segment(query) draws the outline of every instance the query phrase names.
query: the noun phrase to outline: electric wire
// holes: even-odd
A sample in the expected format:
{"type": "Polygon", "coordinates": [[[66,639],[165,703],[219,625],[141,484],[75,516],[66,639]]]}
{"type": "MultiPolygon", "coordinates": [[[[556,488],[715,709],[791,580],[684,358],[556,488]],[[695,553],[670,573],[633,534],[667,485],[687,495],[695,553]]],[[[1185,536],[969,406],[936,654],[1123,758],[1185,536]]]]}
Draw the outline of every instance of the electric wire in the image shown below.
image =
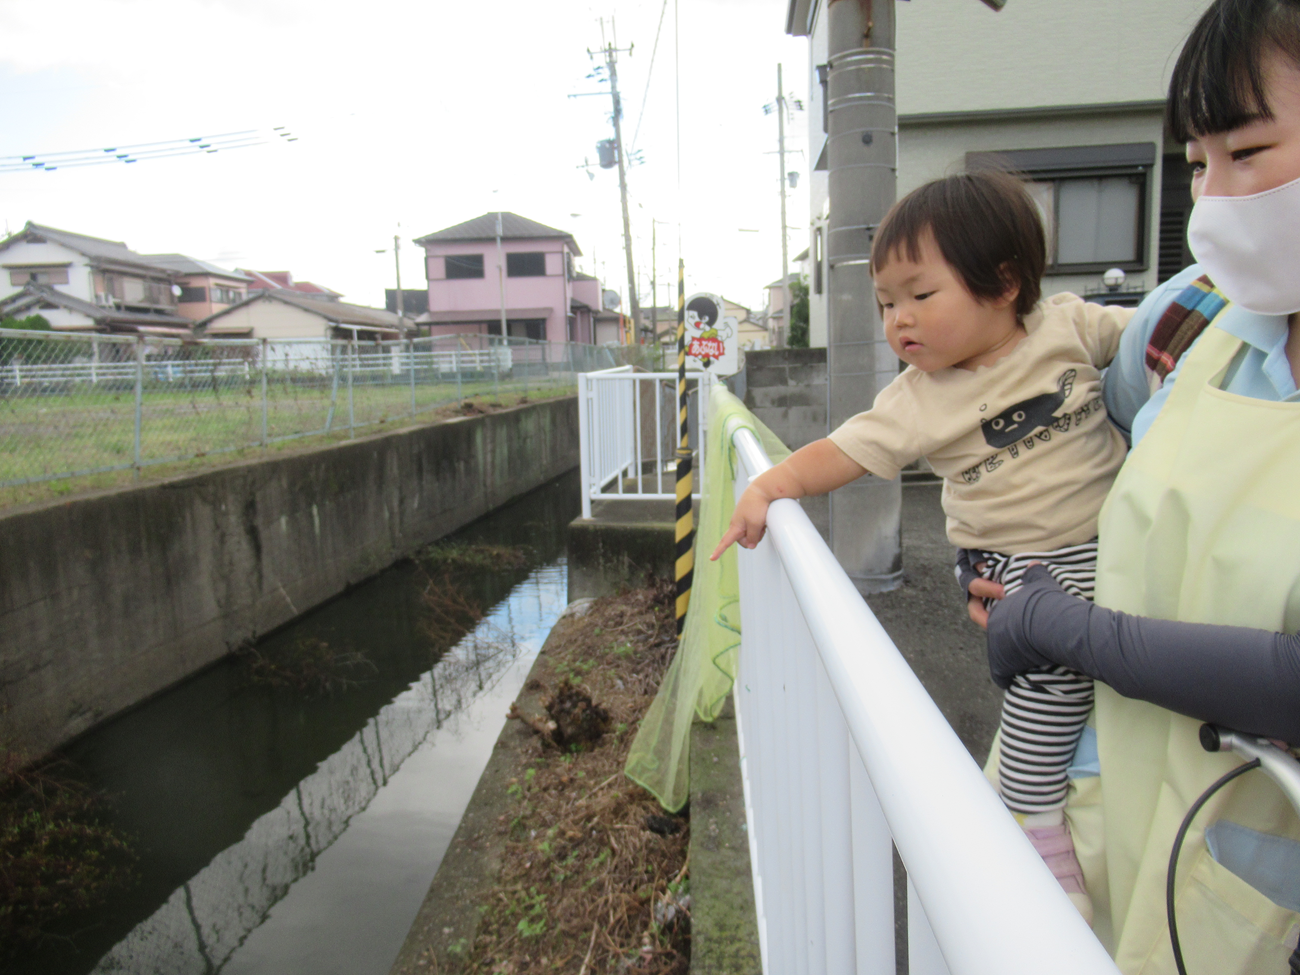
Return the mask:
{"type": "Polygon", "coordinates": [[[275,136],[290,142],[298,140],[281,125],[268,130],[245,130],[220,134],[89,149],[0,156],[0,173],[15,172],[48,171],[97,165],[128,164],[143,160],[169,158],[186,155],[213,154],[221,151],[267,144],[276,141],[275,136]]]}
{"type": "Polygon", "coordinates": [[[636,126],[629,150],[629,156],[635,151],[640,129],[647,105],[654,65],[667,7],[668,0],[664,0],[659,21],[647,75],[645,90],[643,96],[636,126]]]}
{"type": "Polygon", "coordinates": [[[1166,891],[1166,911],[1173,958],[1179,975],[1187,975],[1178,934],[1175,913],[1175,879],[1177,863],[1183,842],[1195,816],[1211,797],[1235,778],[1261,766],[1260,760],[1256,758],[1229,771],[1205,790],[1190,807],[1181,824],[1172,846],[1167,874],[1166,891]]]}

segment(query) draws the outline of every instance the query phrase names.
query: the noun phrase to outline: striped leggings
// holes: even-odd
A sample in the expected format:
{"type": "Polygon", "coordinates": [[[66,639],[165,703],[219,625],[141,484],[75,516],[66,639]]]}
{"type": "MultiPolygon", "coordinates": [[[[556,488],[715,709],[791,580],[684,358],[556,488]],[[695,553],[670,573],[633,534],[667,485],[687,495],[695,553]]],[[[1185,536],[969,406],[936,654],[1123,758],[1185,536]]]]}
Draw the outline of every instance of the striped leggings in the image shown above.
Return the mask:
{"type": "MultiPolygon", "coordinates": [[[[1092,679],[1061,666],[1031,671],[1017,676],[1005,694],[1001,719],[1000,790],[1006,806],[1016,813],[1031,814],[1063,808],[1068,788],[1067,772],[1094,700],[1092,679]]],[[[1008,595],[1020,587],[1023,573],[1031,562],[1041,562],[1066,591],[1091,601],[1096,569],[1097,545],[1096,540],[1052,551],[1008,555],[991,552],[971,552],[972,562],[983,563],[982,576],[1003,584],[1008,595]]]]}

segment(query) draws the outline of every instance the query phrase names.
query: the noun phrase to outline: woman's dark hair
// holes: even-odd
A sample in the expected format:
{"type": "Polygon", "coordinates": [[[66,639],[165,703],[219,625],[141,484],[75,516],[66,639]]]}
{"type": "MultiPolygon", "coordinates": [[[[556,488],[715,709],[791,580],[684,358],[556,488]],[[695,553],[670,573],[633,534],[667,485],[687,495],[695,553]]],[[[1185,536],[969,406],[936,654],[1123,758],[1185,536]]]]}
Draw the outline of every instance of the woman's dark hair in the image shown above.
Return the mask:
{"type": "Polygon", "coordinates": [[[932,235],[942,256],[975,299],[994,302],[1017,285],[1016,314],[1022,319],[1033,309],[1041,295],[1041,281],[1046,265],[1046,242],[1039,211],[1020,180],[999,170],[983,170],[936,180],[917,188],[895,204],[877,230],[870,254],[874,270],[884,269],[892,258],[901,253],[914,262],[921,258],[921,241],[927,232],[932,235]]]}
{"type": "Polygon", "coordinates": [[[1273,49],[1300,67],[1300,0],[1217,0],[1203,14],[1185,44],[1176,63],[1169,86],[1166,117],[1169,133],[1177,142],[1186,142],[1194,136],[1222,133],[1261,118],[1273,118],[1264,83],[1264,56],[1273,49]]]}

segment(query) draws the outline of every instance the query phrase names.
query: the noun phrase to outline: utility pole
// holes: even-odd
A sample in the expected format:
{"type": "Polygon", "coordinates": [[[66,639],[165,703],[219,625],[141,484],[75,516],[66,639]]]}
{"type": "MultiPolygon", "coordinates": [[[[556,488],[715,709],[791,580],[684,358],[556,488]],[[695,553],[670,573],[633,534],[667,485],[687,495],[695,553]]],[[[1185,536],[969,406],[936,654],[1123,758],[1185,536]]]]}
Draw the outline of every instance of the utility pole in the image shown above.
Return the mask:
{"type": "Polygon", "coordinates": [[[400,244],[400,235],[394,234],[394,253],[396,268],[396,309],[399,319],[399,328],[404,324],[404,297],[402,289],[400,274],[400,260],[399,256],[400,244]]]}
{"type": "Polygon", "coordinates": [[[507,333],[506,306],[504,281],[505,273],[505,264],[502,245],[503,221],[502,212],[498,210],[496,220],[496,243],[498,268],[500,313],[500,326],[503,343],[506,341],[507,333]]]}
{"type": "MultiPolygon", "coordinates": [[[[894,68],[895,0],[830,0],[828,11],[828,160],[831,207],[827,247],[829,268],[828,425],[831,430],[871,405],[876,394],[897,376],[898,361],[887,343],[873,294],[870,253],[873,235],[896,195],[897,127],[894,68]]],[[[830,546],[844,570],[863,594],[890,590],[901,584],[901,483],[866,475],[830,494],[830,546]]]]}
{"type": "MultiPolygon", "coordinates": [[[[616,155],[619,177],[629,293],[629,301],[634,331],[640,327],[639,309],[634,268],[627,187],[625,154],[621,131],[622,110],[617,77],[617,54],[621,51],[609,42],[605,48],[606,67],[608,71],[612,97],[616,155]]],[[[632,46],[625,50],[630,54],[632,46]]]]}
{"type": "Polygon", "coordinates": [[[778,87],[776,103],[776,109],[778,117],[780,176],[780,232],[782,259],[783,332],[781,346],[787,345],[791,329],[791,300],[789,284],[787,218],[787,199],[786,195],[787,181],[785,162],[785,131],[786,103],[783,91],[782,65],[778,63],[778,87]]]}
{"type": "Polygon", "coordinates": [[[651,280],[651,315],[650,338],[652,343],[658,343],[657,327],[658,323],[657,312],[657,222],[652,218],[652,257],[651,280]]]}

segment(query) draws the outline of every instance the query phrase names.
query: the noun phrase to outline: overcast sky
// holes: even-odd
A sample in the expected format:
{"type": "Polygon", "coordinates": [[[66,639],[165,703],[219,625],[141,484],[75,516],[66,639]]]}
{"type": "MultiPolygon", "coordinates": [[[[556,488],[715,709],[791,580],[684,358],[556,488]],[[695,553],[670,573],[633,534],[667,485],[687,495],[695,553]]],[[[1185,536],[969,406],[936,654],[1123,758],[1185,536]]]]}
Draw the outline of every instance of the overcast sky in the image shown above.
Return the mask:
{"type": "MultiPolygon", "coordinates": [[[[566,97],[609,88],[589,77],[603,35],[635,50],[619,58],[619,82],[624,95],[624,137],[646,160],[629,171],[635,260],[643,272],[642,302],[649,301],[651,219],[658,219],[659,303],[668,303],[677,257],[677,221],[681,219],[688,290],[712,290],[756,309],[766,301],[763,286],[780,275],[777,122],[762,107],[775,99],[777,62],[784,62],[786,92],[807,99],[808,44],[783,33],[786,0],[678,0],[681,45],[681,192],[678,196],[675,95],[674,0],[544,3],[537,0],[499,0],[495,3],[289,0],[0,0],[1,156],[109,147],[286,125],[297,139],[218,153],[44,172],[0,173],[0,216],[14,232],[28,220],[119,241],[140,252],[180,252],[228,267],[282,270],[343,292],[347,301],[380,305],[393,280],[392,235],[401,233],[403,286],[424,286],[422,252],[410,239],[501,208],[574,233],[585,255],[579,265],[626,293],[617,171],[596,169],[595,142],[612,134],[609,97],[566,97]],[[666,11],[651,74],[657,26],[666,11]],[[589,158],[594,180],[580,166],[589,158]]],[[[789,201],[790,257],[806,246],[807,201],[803,179],[789,201]]],[[[788,168],[807,174],[805,113],[787,126],[788,168]]]]}

